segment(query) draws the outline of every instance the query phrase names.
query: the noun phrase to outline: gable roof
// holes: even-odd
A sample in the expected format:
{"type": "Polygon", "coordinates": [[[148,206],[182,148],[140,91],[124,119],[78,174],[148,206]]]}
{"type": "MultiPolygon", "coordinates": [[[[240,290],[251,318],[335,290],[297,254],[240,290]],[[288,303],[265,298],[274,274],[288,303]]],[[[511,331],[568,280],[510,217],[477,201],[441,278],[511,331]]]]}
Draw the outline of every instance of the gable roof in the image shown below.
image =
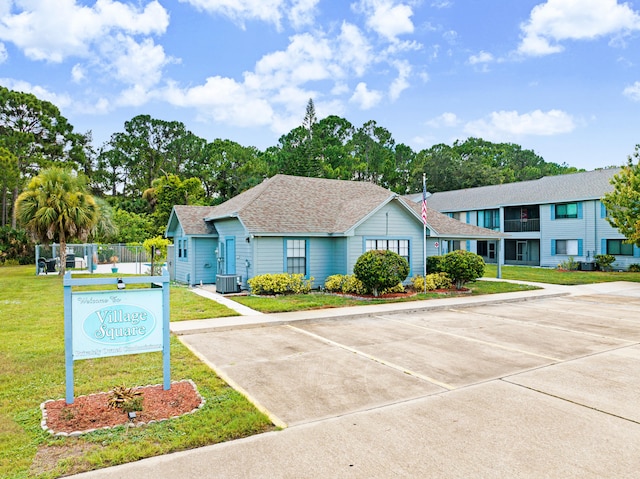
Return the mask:
{"type": "MultiPolygon", "coordinates": [[[[440,237],[474,239],[496,239],[511,236],[496,231],[464,223],[439,212],[429,207],[427,209],[427,225],[434,232],[433,236],[440,237]]],[[[407,203],[417,214],[421,216],[422,205],[413,201],[411,197],[405,197],[407,203]]],[[[420,198],[423,198],[421,193],[420,198]]]]}
{"type": "Polygon", "coordinates": [[[395,193],[373,183],[300,177],[279,174],[248,190],[220,205],[211,208],[206,220],[214,220],[230,217],[238,217],[249,233],[273,233],[292,234],[315,233],[343,233],[347,231],[384,203],[398,197],[395,193]]]}
{"type": "Polygon", "coordinates": [[[177,220],[183,229],[185,235],[207,235],[216,234],[215,226],[203,220],[211,210],[212,206],[198,206],[174,205],[168,224],[167,233],[175,228],[177,220]]]}
{"type": "MultiPolygon", "coordinates": [[[[619,172],[621,168],[611,168],[602,170],[545,177],[535,180],[434,193],[426,199],[430,208],[445,212],[468,211],[519,205],[538,204],[544,204],[595,199],[601,198],[604,194],[613,190],[610,180],[615,174],[619,172]]],[[[415,201],[421,201],[422,194],[410,196],[415,201]]]]}
{"type": "MultiPolygon", "coordinates": [[[[421,224],[421,205],[372,183],[364,182],[300,177],[285,175],[277,175],[217,206],[174,206],[167,228],[167,236],[180,223],[186,235],[206,235],[217,234],[214,221],[237,217],[250,235],[273,234],[279,235],[296,234],[343,234],[355,227],[384,205],[395,200],[421,224]]],[[[505,235],[494,231],[463,223],[429,208],[427,224],[434,235],[455,238],[497,238],[505,235]]]]}

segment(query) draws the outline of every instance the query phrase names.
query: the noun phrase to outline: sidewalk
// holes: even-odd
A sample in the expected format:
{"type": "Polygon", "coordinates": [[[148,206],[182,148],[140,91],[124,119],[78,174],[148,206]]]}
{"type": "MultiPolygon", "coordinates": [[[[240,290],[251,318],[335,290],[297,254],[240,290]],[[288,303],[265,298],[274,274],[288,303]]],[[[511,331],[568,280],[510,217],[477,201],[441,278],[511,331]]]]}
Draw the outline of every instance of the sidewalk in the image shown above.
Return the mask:
{"type": "MultiPolygon", "coordinates": [[[[240,316],[196,320],[171,323],[171,332],[177,335],[197,334],[213,330],[222,331],[232,329],[248,328],[269,325],[277,325],[326,319],[365,317],[376,314],[387,314],[395,312],[413,312],[445,309],[453,307],[460,308],[499,303],[523,301],[567,295],[574,293],[576,287],[516,281],[508,281],[516,283],[533,285],[544,289],[476,296],[457,297],[397,303],[377,304],[347,307],[300,311],[283,313],[264,314],[237,303],[221,295],[202,288],[193,288],[193,292],[218,302],[238,312],[240,316]]],[[[491,281],[495,279],[485,279],[491,281]]]]}

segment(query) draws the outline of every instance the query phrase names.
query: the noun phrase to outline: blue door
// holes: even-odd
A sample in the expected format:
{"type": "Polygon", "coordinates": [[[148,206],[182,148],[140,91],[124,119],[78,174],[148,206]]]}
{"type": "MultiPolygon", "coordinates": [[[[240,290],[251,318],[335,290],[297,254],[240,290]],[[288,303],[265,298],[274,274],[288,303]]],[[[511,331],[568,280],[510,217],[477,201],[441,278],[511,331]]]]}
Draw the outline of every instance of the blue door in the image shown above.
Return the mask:
{"type": "Polygon", "coordinates": [[[231,275],[236,274],[236,261],[235,242],[235,238],[227,238],[225,242],[226,246],[225,274],[229,274],[231,275]]]}

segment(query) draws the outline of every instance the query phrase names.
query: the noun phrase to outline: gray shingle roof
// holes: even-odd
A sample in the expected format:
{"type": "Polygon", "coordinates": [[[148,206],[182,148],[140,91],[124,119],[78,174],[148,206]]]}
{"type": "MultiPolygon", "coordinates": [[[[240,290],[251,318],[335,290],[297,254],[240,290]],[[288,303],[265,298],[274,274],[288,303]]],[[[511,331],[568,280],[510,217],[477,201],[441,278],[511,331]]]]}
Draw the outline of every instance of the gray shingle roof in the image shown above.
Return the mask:
{"type": "MultiPolygon", "coordinates": [[[[472,239],[509,237],[499,232],[461,222],[428,207],[427,210],[427,224],[434,232],[436,237],[450,237],[452,238],[461,237],[472,239]]],[[[421,215],[422,204],[411,200],[413,199],[405,196],[404,201],[417,213],[421,215]]],[[[422,195],[419,196],[421,201],[422,195]]]]}
{"type": "MultiPolygon", "coordinates": [[[[587,172],[545,177],[535,180],[435,193],[428,197],[428,206],[437,210],[451,212],[495,208],[502,206],[553,203],[597,199],[613,189],[610,180],[621,169],[615,168],[587,172]]],[[[414,201],[421,201],[421,195],[411,195],[414,201]]]]}
{"type": "Polygon", "coordinates": [[[284,234],[305,233],[344,233],[382,204],[396,195],[392,192],[372,183],[299,177],[284,175],[277,175],[210,210],[207,219],[217,219],[237,215],[250,233],[280,233],[284,234]]]}
{"type": "MultiPolygon", "coordinates": [[[[394,193],[382,187],[366,182],[335,180],[277,175],[218,206],[174,206],[174,211],[186,234],[193,235],[215,234],[214,221],[237,216],[250,234],[339,234],[347,232],[383,204],[396,198],[406,207],[414,212],[418,222],[422,206],[407,199],[401,199],[394,193]]],[[[478,238],[500,237],[500,233],[460,222],[429,208],[427,225],[439,236],[478,238]]]]}
{"type": "Polygon", "coordinates": [[[212,206],[198,206],[174,205],[174,211],[184,230],[184,233],[188,235],[202,235],[215,234],[216,232],[212,224],[205,222],[204,219],[211,211],[212,206]]]}

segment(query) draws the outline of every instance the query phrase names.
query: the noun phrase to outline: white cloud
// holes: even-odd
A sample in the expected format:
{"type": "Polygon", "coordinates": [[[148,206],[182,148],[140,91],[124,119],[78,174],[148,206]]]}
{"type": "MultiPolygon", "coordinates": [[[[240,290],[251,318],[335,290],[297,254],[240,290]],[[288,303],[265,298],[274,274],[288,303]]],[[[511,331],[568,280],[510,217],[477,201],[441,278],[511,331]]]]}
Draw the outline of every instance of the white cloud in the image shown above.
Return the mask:
{"type": "Polygon", "coordinates": [[[356,104],[363,110],[367,110],[377,105],[382,99],[382,95],[379,91],[375,90],[369,90],[365,82],[360,82],[356,87],[354,93],[350,99],[349,102],[356,104]]]}
{"type": "Polygon", "coordinates": [[[4,43],[0,42],[0,64],[6,61],[8,57],[8,54],[5,47],[4,43]]]}
{"type": "Polygon", "coordinates": [[[447,127],[453,127],[457,126],[460,122],[456,114],[450,112],[446,112],[441,115],[426,122],[427,125],[434,128],[447,127]]]}
{"type": "Polygon", "coordinates": [[[319,0],[294,0],[288,11],[288,18],[293,27],[297,29],[307,25],[311,25],[314,23],[317,6],[319,0]]]}
{"type": "Polygon", "coordinates": [[[83,66],[79,64],[75,64],[72,68],[71,72],[72,80],[76,83],[80,83],[84,80],[86,79],[86,75],[85,70],[83,66]]]}
{"type": "Polygon", "coordinates": [[[398,60],[392,63],[398,70],[398,75],[393,81],[389,89],[389,95],[391,100],[395,101],[405,89],[409,87],[409,83],[408,78],[412,72],[412,68],[409,62],[405,60],[398,60]]]}
{"type": "Polygon", "coordinates": [[[629,98],[634,101],[640,101],[640,81],[636,81],[633,85],[628,86],[623,90],[623,94],[629,98]]]}
{"type": "Polygon", "coordinates": [[[213,14],[217,14],[224,15],[244,28],[244,24],[246,20],[257,20],[274,24],[279,28],[281,24],[282,13],[288,6],[284,0],[179,0],[184,3],[188,3],[197,8],[213,14]]]}
{"type": "Polygon", "coordinates": [[[403,3],[399,3],[394,0],[360,0],[359,3],[353,5],[354,10],[367,16],[366,25],[371,29],[392,42],[396,42],[399,35],[413,33],[414,27],[411,17],[414,14],[412,8],[408,5],[403,3]]]}
{"type": "Polygon", "coordinates": [[[337,39],[337,51],[336,57],[340,62],[354,71],[357,76],[362,76],[373,60],[374,55],[370,44],[358,27],[345,21],[342,25],[340,33],[337,39]]]}
{"type": "Polygon", "coordinates": [[[50,102],[60,109],[63,109],[72,106],[73,101],[71,97],[65,94],[63,95],[57,94],[41,86],[32,84],[26,81],[9,78],[0,78],[0,84],[11,90],[27,93],[31,93],[41,100],[45,100],[50,102]]]}
{"type": "Polygon", "coordinates": [[[176,106],[197,108],[203,116],[208,116],[219,122],[225,122],[237,126],[253,126],[268,125],[272,123],[274,118],[274,112],[268,101],[262,98],[259,93],[245,85],[237,82],[233,79],[217,76],[207,78],[205,84],[186,89],[180,89],[176,84],[171,84],[162,93],[163,98],[176,106]]]}
{"type": "Polygon", "coordinates": [[[492,112],[489,117],[470,122],[465,125],[464,130],[468,134],[491,141],[499,141],[508,138],[520,137],[528,135],[547,136],[568,133],[575,129],[574,119],[568,114],[560,110],[550,110],[546,112],[536,110],[530,113],[520,114],[516,111],[506,111],[492,112]]]}
{"type": "Polygon", "coordinates": [[[492,54],[484,51],[481,51],[479,54],[475,55],[471,55],[469,58],[469,63],[472,65],[480,64],[489,63],[494,61],[494,58],[492,54]]]}
{"type": "Polygon", "coordinates": [[[522,40],[518,48],[519,53],[530,56],[541,56],[563,51],[563,46],[559,43],[565,40],[586,40],[608,35],[619,36],[640,28],[640,16],[634,12],[628,3],[618,4],[617,0],[548,0],[547,2],[536,6],[532,9],[529,20],[521,25],[522,40]]]}
{"type": "Polygon", "coordinates": [[[90,57],[94,53],[92,49],[104,36],[114,32],[122,32],[133,35],[143,35],[160,34],[165,32],[169,21],[168,12],[155,0],[149,3],[142,9],[132,5],[110,0],[97,0],[93,7],[78,5],[75,0],[33,0],[20,3],[26,5],[20,13],[6,14],[0,19],[0,40],[13,43],[24,52],[27,57],[33,60],[43,60],[58,63],[71,56],[90,57]]]}

